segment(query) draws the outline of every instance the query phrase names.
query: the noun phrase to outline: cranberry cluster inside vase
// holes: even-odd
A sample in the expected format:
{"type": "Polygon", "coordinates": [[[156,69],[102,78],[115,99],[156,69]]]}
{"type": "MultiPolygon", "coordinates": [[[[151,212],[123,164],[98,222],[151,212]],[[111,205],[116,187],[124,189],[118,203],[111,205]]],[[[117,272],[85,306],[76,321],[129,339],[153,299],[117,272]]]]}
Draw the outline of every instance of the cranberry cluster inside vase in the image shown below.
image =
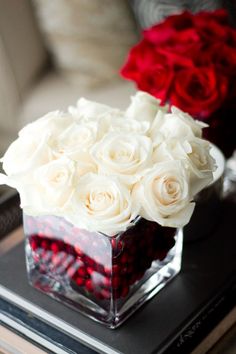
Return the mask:
{"type": "Polygon", "coordinates": [[[124,232],[111,237],[98,232],[91,232],[74,226],[61,217],[51,216],[42,216],[36,217],[24,215],[24,227],[26,238],[26,255],[28,274],[30,282],[34,287],[48,294],[88,316],[105,324],[110,328],[114,328],[121,324],[132,312],[150,297],[150,293],[155,293],[179,272],[181,263],[182,233],[172,228],[162,227],[156,223],[139,218],[133,223],[135,224],[124,232]]]}

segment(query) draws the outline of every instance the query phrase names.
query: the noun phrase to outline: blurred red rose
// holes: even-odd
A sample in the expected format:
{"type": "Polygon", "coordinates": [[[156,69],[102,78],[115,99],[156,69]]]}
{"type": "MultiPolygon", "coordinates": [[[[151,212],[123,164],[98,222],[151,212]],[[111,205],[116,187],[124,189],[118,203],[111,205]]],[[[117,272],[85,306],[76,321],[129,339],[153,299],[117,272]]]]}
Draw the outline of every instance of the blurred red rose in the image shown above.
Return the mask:
{"type": "MultiPolygon", "coordinates": [[[[143,36],[146,40],[155,45],[160,45],[163,43],[168,43],[168,41],[172,41],[173,37],[177,33],[184,33],[189,30],[191,31],[193,27],[193,19],[192,15],[188,12],[182,12],[181,17],[178,15],[174,15],[170,16],[164,21],[150,28],[143,31],[143,36]]],[[[196,35],[196,33],[192,33],[194,38],[196,35]]],[[[191,37],[189,40],[193,40],[191,37]]]]}
{"type": "Polygon", "coordinates": [[[199,63],[203,65],[211,65],[213,64],[217,72],[226,76],[230,78],[230,76],[235,76],[236,74],[236,47],[234,48],[231,47],[224,43],[213,43],[208,49],[199,59],[199,63]]]}
{"type": "Polygon", "coordinates": [[[218,42],[227,40],[228,32],[230,28],[229,24],[228,15],[226,11],[221,9],[214,12],[200,12],[193,17],[194,28],[198,33],[201,38],[202,43],[204,41],[208,43],[214,42],[218,42]]]}
{"type": "Polygon", "coordinates": [[[151,67],[143,73],[142,77],[137,84],[138,88],[141,90],[149,92],[149,93],[158,98],[163,102],[167,100],[172,82],[174,76],[172,71],[171,70],[170,71],[168,66],[162,65],[158,65],[158,64],[152,67],[151,67]]]}
{"type": "Polygon", "coordinates": [[[198,118],[204,119],[208,117],[221,106],[227,94],[228,84],[226,77],[222,75],[218,75],[212,67],[204,67],[198,68],[194,67],[179,71],[175,74],[175,78],[170,95],[170,103],[186,111],[192,115],[198,118]]]}
{"type": "MultiPolygon", "coordinates": [[[[213,12],[201,12],[195,15],[187,12],[177,15],[170,16],[161,23],[143,31],[143,37],[140,43],[131,49],[128,58],[121,71],[123,77],[135,81],[138,88],[147,92],[161,99],[162,103],[168,103],[173,104],[197,118],[210,123],[212,127],[211,138],[217,130],[216,136],[220,136],[221,131],[227,141],[227,146],[236,147],[236,142],[228,132],[236,129],[236,119],[231,117],[236,116],[236,30],[230,26],[226,10],[217,10],[213,12]],[[232,114],[227,113],[228,119],[222,117],[222,112],[232,111],[232,114]],[[230,125],[232,129],[222,129],[225,124],[230,125]]],[[[221,136],[220,142],[224,140],[221,136]]]]}
{"type": "Polygon", "coordinates": [[[168,93],[173,77],[173,69],[171,66],[171,61],[166,54],[153,50],[149,43],[142,41],[138,45],[131,49],[128,59],[127,64],[122,68],[121,73],[124,77],[134,80],[136,82],[138,89],[149,92],[164,101],[168,98],[168,93]]]}

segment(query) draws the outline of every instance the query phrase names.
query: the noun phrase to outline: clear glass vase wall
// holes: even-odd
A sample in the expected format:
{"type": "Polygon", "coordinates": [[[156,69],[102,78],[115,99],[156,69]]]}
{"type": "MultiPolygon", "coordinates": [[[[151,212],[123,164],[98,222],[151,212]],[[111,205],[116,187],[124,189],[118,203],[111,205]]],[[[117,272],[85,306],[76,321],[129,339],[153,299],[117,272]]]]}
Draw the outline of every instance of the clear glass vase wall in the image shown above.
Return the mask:
{"type": "Polygon", "coordinates": [[[162,227],[155,223],[147,221],[141,218],[134,225],[124,232],[112,237],[107,236],[101,233],[91,232],[75,227],[62,218],[54,216],[45,216],[35,217],[24,215],[24,228],[26,239],[26,257],[28,276],[31,285],[77,310],[111,328],[116,328],[134,312],[140,306],[155,295],[171,279],[180,271],[181,265],[182,243],[182,230],[162,227]]]}

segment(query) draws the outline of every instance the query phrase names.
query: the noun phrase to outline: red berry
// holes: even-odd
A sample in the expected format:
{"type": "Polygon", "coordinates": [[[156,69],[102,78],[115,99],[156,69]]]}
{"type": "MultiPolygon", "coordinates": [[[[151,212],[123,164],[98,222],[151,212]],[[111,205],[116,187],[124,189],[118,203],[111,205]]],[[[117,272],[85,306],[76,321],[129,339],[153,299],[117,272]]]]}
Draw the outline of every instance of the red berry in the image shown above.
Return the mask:
{"type": "Polygon", "coordinates": [[[120,262],[123,264],[127,264],[129,261],[129,256],[125,253],[124,252],[120,258],[120,262]]]}
{"type": "Polygon", "coordinates": [[[84,260],[90,268],[94,268],[96,264],[96,262],[91,258],[87,256],[84,256],[84,260]]]}
{"type": "Polygon", "coordinates": [[[87,272],[85,267],[84,266],[80,267],[77,271],[77,274],[81,277],[86,277],[87,276],[87,272]]]}
{"type": "Polygon", "coordinates": [[[118,274],[120,271],[120,266],[118,264],[114,264],[112,267],[112,274],[118,274]]]}
{"type": "Polygon", "coordinates": [[[131,275],[135,272],[135,266],[134,262],[129,264],[128,263],[127,269],[127,273],[131,275]]]}
{"type": "Polygon", "coordinates": [[[128,286],[124,286],[121,291],[121,297],[126,297],[128,295],[129,291],[129,287],[128,286]]]}
{"type": "Polygon", "coordinates": [[[46,250],[49,249],[50,245],[49,241],[45,239],[41,241],[41,247],[46,250]]]}
{"type": "Polygon", "coordinates": [[[94,287],[91,280],[89,279],[85,281],[85,285],[86,289],[90,292],[93,292],[94,288],[94,287]]]}
{"type": "Polygon", "coordinates": [[[104,266],[101,264],[97,264],[96,263],[95,268],[98,273],[104,273],[104,266]]]}
{"type": "Polygon", "coordinates": [[[114,289],[115,287],[115,289],[119,287],[121,283],[121,281],[120,277],[116,276],[115,275],[112,279],[112,285],[114,289]]]}
{"type": "Polygon", "coordinates": [[[57,242],[52,242],[51,246],[51,250],[55,253],[59,252],[60,248],[57,242]]]}
{"type": "Polygon", "coordinates": [[[79,286],[83,286],[85,281],[84,280],[83,278],[77,277],[76,280],[75,279],[77,285],[79,286]]]}
{"type": "Polygon", "coordinates": [[[94,269],[90,267],[87,267],[87,272],[90,276],[91,275],[94,273],[94,269]]]}
{"type": "Polygon", "coordinates": [[[36,250],[39,246],[37,241],[33,239],[30,240],[30,245],[32,249],[32,250],[36,250]]]}
{"type": "Polygon", "coordinates": [[[99,298],[97,299],[103,300],[104,299],[104,295],[100,292],[95,292],[94,294],[96,298],[99,298]]]}

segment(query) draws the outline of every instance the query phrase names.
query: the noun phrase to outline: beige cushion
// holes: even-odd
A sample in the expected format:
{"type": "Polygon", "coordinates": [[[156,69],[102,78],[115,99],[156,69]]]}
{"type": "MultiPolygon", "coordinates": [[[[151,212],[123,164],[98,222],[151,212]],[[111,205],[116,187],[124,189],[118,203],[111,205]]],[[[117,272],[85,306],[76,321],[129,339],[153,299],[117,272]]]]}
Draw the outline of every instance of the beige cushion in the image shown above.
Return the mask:
{"type": "Polygon", "coordinates": [[[31,90],[26,98],[19,116],[19,128],[50,111],[60,109],[65,110],[70,105],[74,105],[79,97],[83,97],[123,109],[129,104],[130,98],[136,91],[133,83],[124,80],[120,80],[105,87],[103,87],[91,90],[80,87],[72,89],[70,84],[69,84],[56,72],[51,72],[40,80],[31,90]]]}
{"type": "Polygon", "coordinates": [[[80,87],[93,87],[118,78],[119,76],[118,72],[125,59],[129,49],[137,40],[137,35],[133,18],[126,0],[113,1],[108,0],[33,0],[42,30],[49,49],[53,55],[56,64],[66,79],[80,87]]]}

